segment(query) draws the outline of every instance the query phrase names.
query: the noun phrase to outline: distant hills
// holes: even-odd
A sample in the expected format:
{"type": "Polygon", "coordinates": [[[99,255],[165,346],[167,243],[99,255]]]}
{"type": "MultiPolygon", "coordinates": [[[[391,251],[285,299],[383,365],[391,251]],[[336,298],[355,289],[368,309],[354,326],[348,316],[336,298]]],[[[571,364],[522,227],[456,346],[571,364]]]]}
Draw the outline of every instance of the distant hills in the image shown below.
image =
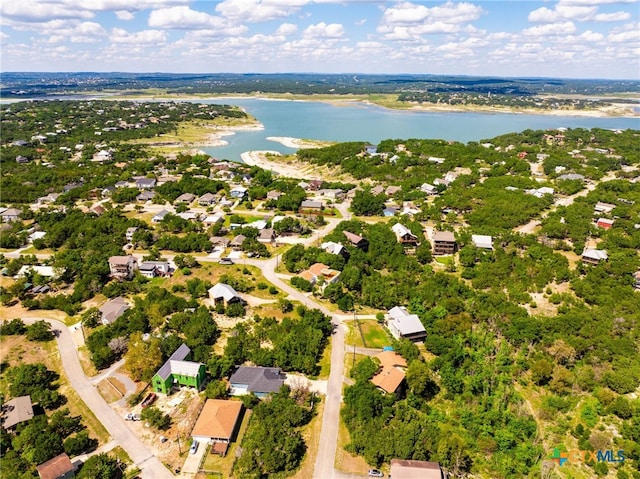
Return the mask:
{"type": "Polygon", "coordinates": [[[99,92],[120,92],[124,94],[139,94],[152,88],[168,94],[182,95],[239,93],[244,94],[266,93],[277,94],[386,94],[414,92],[483,94],[518,96],[532,96],[541,94],[614,95],[622,93],[640,93],[640,80],[612,80],[484,77],[437,75],[319,74],[312,73],[250,74],[217,73],[205,74],[94,72],[51,73],[17,72],[5,72],[0,75],[0,96],[5,99],[55,97],[63,95],[80,95],[99,92]]]}

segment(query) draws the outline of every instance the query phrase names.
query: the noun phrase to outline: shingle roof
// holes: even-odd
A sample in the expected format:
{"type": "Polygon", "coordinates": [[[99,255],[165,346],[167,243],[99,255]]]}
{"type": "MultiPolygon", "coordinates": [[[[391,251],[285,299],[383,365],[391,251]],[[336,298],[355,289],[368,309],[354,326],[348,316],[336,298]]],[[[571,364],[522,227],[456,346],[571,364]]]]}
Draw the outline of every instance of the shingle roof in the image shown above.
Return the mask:
{"type": "Polygon", "coordinates": [[[32,404],[30,396],[28,395],[14,398],[6,402],[3,406],[4,419],[3,424],[3,428],[8,429],[22,422],[28,421],[34,416],[32,404]]]}
{"type": "Polygon", "coordinates": [[[195,436],[217,438],[225,438],[230,440],[243,407],[243,402],[217,399],[208,399],[205,404],[192,430],[191,435],[195,436]]]}
{"type": "Polygon", "coordinates": [[[455,237],[453,232],[447,231],[434,231],[433,236],[433,241],[455,242],[455,237]]]}
{"type": "Polygon", "coordinates": [[[36,468],[41,479],[57,479],[61,476],[75,469],[69,457],[66,453],[63,453],[38,466],[36,468]]]}
{"type": "Polygon", "coordinates": [[[244,384],[248,385],[247,390],[251,392],[262,393],[278,392],[284,383],[284,373],[278,368],[239,366],[235,372],[231,376],[229,381],[233,384],[244,384]]]}

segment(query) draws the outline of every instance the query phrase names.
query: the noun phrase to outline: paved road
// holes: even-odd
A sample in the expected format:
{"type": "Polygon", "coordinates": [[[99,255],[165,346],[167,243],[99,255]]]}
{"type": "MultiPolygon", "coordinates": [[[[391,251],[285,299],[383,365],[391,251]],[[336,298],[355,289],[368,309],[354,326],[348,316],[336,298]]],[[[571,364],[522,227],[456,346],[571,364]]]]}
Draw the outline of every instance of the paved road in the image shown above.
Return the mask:
{"type": "Polygon", "coordinates": [[[173,477],[166,467],[153,455],[145,445],[128,427],[124,419],[114,412],[85,375],[82,369],[71,333],[65,324],[55,320],[43,318],[22,318],[28,324],[43,319],[51,325],[53,329],[60,332],[57,338],[62,364],[71,385],[85,403],[89,407],[111,436],[115,442],[125,450],[135,465],[141,469],[141,476],[145,479],[168,479],[173,477]]]}

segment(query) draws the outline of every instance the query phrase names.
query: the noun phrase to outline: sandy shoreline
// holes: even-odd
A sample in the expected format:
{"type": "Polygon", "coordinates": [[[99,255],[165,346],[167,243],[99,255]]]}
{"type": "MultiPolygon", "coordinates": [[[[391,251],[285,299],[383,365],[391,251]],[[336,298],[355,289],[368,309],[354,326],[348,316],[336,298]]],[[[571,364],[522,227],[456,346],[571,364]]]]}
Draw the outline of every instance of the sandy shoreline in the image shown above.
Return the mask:
{"type": "Polygon", "coordinates": [[[267,137],[266,140],[270,141],[277,142],[287,147],[296,149],[307,148],[320,148],[327,145],[334,144],[331,142],[326,142],[302,139],[290,137],[267,137]]]}
{"type": "Polygon", "coordinates": [[[249,151],[241,153],[241,158],[244,163],[251,166],[257,166],[263,169],[271,171],[285,177],[303,179],[323,179],[320,175],[303,171],[310,165],[299,164],[291,163],[293,164],[284,163],[274,160],[269,159],[266,155],[282,156],[281,152],[265,150],[249,151]]]}

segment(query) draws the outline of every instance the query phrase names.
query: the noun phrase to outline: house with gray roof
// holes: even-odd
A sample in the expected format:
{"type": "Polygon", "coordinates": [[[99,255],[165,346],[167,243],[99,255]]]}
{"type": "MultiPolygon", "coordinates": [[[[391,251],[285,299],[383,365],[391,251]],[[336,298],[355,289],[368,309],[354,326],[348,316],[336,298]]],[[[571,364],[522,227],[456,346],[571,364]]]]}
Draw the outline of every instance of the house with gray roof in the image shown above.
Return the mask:
{"type": "Polygon", "coordinates": [[[125,299],[119,296],[110,300],[105,303],[98,309],[101,314],[101,320],[102,324],[106,325],[111,324],[117,320],[124,312],[130,308],[130,306],[125,300],[125,299]]]}
{"type": "Polygon", "coordinates": [[[4,403],[2,407],[2,428],[7,429],[13,429],[16,425],[29,420],[34,416],[33,408],[30,396],[27,395],[14,398],[4,403]]]}
{"type": "Polygon", "coordinates": [[[416,314],[412,314],[403,306],[396,306],[387,312],[387,326],[392,335],[397,339],[408,339],[415,342],[423,341],[426,337],[426,331],[419,318],[416,314]]]}
{"type": "Polygon", "coordinates": [[[287,375],[279,368],[243,366],[238,366],[229,379],[231,385],[230,394],[234,396],[239,396],[252,393],[261,398],[271,393],[278,392],[284,383],[287,375]]]}
{"type": "Polygon", "coordinates": [[[203,383],[205,378],[205,365],[201,363],[185,360],[192,350],[185,344],[182,344],[159,369],[152,379],[152,385],[155,392],[158,393],[169,394],[173,387],[177,387],[184,386],[193,387],[199,390],[203,383]]]}

